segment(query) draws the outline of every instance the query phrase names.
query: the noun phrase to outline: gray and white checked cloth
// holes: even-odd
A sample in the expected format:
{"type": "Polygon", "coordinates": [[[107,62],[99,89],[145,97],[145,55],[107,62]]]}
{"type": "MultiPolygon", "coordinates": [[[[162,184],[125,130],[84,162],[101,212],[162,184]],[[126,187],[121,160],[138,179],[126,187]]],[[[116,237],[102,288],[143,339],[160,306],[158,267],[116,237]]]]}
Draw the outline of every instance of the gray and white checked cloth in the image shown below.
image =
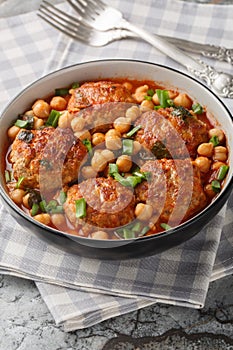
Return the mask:
{"type": "MultiPolygon", "coordinates": [[[[14,221],[1,204],[0,209],[0,273],[13,275],[34,280],[56,323],[63,326],[66,332],[91,326],[111,317],[126,313],[159,302],[196,308],[203,307],[210,281],[231,274],[233,270],[233,194],[228,202],[217,216],[195,237],[187,242],[164,253],[143,259],[124,261],[105,261],[88,259],[68,253],[46,243],[31,232],[26,231],[14,221]]],[[[122,40],[101,48],[92,48],[74,41],[59,33],[37,17],[36,12],[0,20],[0,29],[1,109],[23,88],[36,79],[53,70],[72,64],[96,59],[115,58],[131,58],[164,64],[185,71],[183,68],[146,43],[140,40],[122,40]]],[[[155,33],[184,38],[205,43],[211,43],[228,47],[232,45],[232,29],[233,5],[198,5],[190,2],[162,0],[142,2],[138,0],[112,0],[111,5],[122,10],[126,18],[140,26],[155,33]]],[[[232,72],[232,66],[226,63],[214,62],[204,60],[225,71],[232,72]]],[[[225,100],[226,105],[233,111],[233,100],[225,100]]],[[[61,4],[61,8],[71,11],[67,4],[61,4]]]]}

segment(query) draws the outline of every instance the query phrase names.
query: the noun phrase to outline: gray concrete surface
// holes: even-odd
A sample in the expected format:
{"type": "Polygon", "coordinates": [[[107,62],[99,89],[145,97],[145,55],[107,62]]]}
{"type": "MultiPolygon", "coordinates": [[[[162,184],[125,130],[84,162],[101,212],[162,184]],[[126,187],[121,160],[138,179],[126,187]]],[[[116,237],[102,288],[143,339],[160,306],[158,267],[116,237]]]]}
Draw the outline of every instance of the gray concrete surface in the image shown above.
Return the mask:
{"type": "MultiPolygon", "coordinates": [[[[33,282],[9,276],[0,276],[0,350],[97,350],[176,350],[220,350],[233,349],[233,276],[229,276],[215,282],[211,283],[204,309],[196,310],[186,308],[162,305],[158,304],[144,309],[111,319],[84,330],[69,333],[65,333],[61,328],[56,326],[52,317],[33,282]]],[[[0,0],[0,16],[6,16],[32,10],[37,8],[41,0],[0,0]]]]}
{"type": "Polygon", "coordinates": [[[199,310],[158,304],[147,308],[108,320],[89,328],[70,333],[66,333],[54,324],[54,321],[33,282],[9,276],[0,276],[0,350],[69,350],[73,349],[82,350],[178,350],[218,350],[233,349],[233,276],[226,277],[211,284],[208,294],[205,307],[199,310]]]}

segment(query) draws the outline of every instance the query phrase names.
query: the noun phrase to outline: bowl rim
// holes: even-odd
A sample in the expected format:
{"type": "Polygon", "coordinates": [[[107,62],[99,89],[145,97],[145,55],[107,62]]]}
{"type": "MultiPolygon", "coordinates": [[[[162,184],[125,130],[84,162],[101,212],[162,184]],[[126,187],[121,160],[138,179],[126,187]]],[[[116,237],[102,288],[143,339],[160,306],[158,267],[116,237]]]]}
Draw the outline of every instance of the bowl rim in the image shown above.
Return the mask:
{"type": "MultiPolygon", "coordinates": [[[[233,128],[233,116],[229,109],[221,99],[207,86],[202,82],[184,72],[172,67],[157,63],[137,59],[121,58],[109,58],[107,59],[100,59],[81,62],[69,65],[52,71],[44,75],[30,83],[13,97],[2,110],[1,115],[4,115],[12,103],[36,84],[55,75],[72,69],[78,67],[86,65],[92,65],[104,63],[114,63],[119,62],[131,64],[132,63],[144,64],[161,68],[171,71],[183,76],[188,79],[192,80],[197,84],[201,86],[205,89],[220,103],[227,113],[232,123],[233,128]]],[[[188,220],[174,227],[162,232],[147,236],[137,237],[139,238],[124,239],[124,242],[129,243],[139,240],[141,241],[159,238],[162,237],[173,236],[181,229],[187,227],[187,228],[195,222],[202,218],[209,212],[212,207],[220,203],[221,200],[231,188],[233,189],[233,175],[228,183],[224,187],[216,198],[206,207],[200,212],[188,220]]],[[[56,235],[59,234],[68,239],[72,238],[73,235],[56,229],[41,223],[37,221],[20,209],[10,198],[3,187],[2,181],[0,183],[0,196],[6,201],[8,205],[22,217],[31,223],[56,235]]],[[[111,239],[106,240],[89,238],[87,237],[75,236],[79,240],[85,242],[85,241],[100,242],[100,241],[107,242],[111,242],[111,239]]],[[[0,121],[1,123],[2,116],[0,116],[0,121]]],[[[73,241],[76,243],[80,241],[73,241]]]]}

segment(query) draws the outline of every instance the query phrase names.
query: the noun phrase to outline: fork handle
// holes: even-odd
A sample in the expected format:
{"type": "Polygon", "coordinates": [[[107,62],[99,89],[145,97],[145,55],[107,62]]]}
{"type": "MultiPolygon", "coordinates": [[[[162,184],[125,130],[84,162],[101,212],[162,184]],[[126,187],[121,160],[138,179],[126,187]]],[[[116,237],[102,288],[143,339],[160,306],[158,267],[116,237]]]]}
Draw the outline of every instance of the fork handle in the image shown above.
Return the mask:
{"type": "Polygon", "coordinates": [[[124,19],[122,19],[122,20],[119,24],[119,28],[122,28],[127,29],[135,33],[143,39],[148,42],[157,49],[176,61],[184,66],[189,70],[196,71],[202,71],[205,67],[200,63],[184,52],[172,44],[163,39],[157,35],[153,34],[153,35],[142,29],[137,27],[133,24],[124,19]]]}
{"type": "Polygon", "coordinates": [[[200,61],[194,59],[170,43],[160,37],[156,35],[152,35],[144,30],[139,28],[122,18],[117,28],[127,29],[133,32],[168,56],[184,66],[192,73],[198,78],[204,80],[209,87],[217,94],[222,97],[229,98],[233,98],[233,76],[229,74],[217,71],[212,67],[200,61]]]}

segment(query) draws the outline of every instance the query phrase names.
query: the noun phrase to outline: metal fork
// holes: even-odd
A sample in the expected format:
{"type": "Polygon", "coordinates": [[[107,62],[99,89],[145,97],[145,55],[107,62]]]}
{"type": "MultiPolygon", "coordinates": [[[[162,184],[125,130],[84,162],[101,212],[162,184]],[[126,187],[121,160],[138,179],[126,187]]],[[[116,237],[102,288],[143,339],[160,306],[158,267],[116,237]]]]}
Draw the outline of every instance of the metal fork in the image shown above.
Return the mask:
{"type": "MultiPolygon", "coordinates": [[[[125,38],[139,38],[136,34],[124,29],[115,29],[104,31],[97,31],[91,27],[87,27],[83,22],[75,17],[64,12],[45,0],[42,2],[37,15],[39,16],[51,25],[65,34],[74,39],[82,42],[91,46],[97,47],[107,45],[113,41],[125,38]]],[[[207,44],[203,44],[182,39],[159,35],[163,38],[182,49],[188,52],[200,54],[205,57],[213,58],[214,60],[225,61],[233,65],[233,49],[207,44]]]]}
{"type": "Polygon", "coordinates": [[[81,21],[77,18],[69,14],[65,13],[59,9],[48,2],[43,0],[38,11],[38,16],[45,20],[48,23],[63,33],[74,39],[82,42],[89,45],[98,47],[106,45],[113,41],[126,38],[136,38],[137,35],[127,30],[121,29],[114,29],[106,31],[99,31],[95,30],[91,27],[87,26],[81,21]]]}
{"type": "Polygon", "coordinates": [[[171,58],[184,66],[197,77],[205,81],[207,85],[217,94],[222,97],[233,98],[233,76],[227,73],[219,72],[212,67],[198,60],[193,59],[192,57],[186,54],[175,46],[165,40],[157,35],[152,35],[143,29],[139,28],[125,20],[121,12],[116,9],[109,6],[100,0],[67,0],[70,5],[76,10],[79,20],[83,21],[85,25],[100,31],[105,31],[116,28],[128,30],[136,34],[156,48],[171,58]]]}

